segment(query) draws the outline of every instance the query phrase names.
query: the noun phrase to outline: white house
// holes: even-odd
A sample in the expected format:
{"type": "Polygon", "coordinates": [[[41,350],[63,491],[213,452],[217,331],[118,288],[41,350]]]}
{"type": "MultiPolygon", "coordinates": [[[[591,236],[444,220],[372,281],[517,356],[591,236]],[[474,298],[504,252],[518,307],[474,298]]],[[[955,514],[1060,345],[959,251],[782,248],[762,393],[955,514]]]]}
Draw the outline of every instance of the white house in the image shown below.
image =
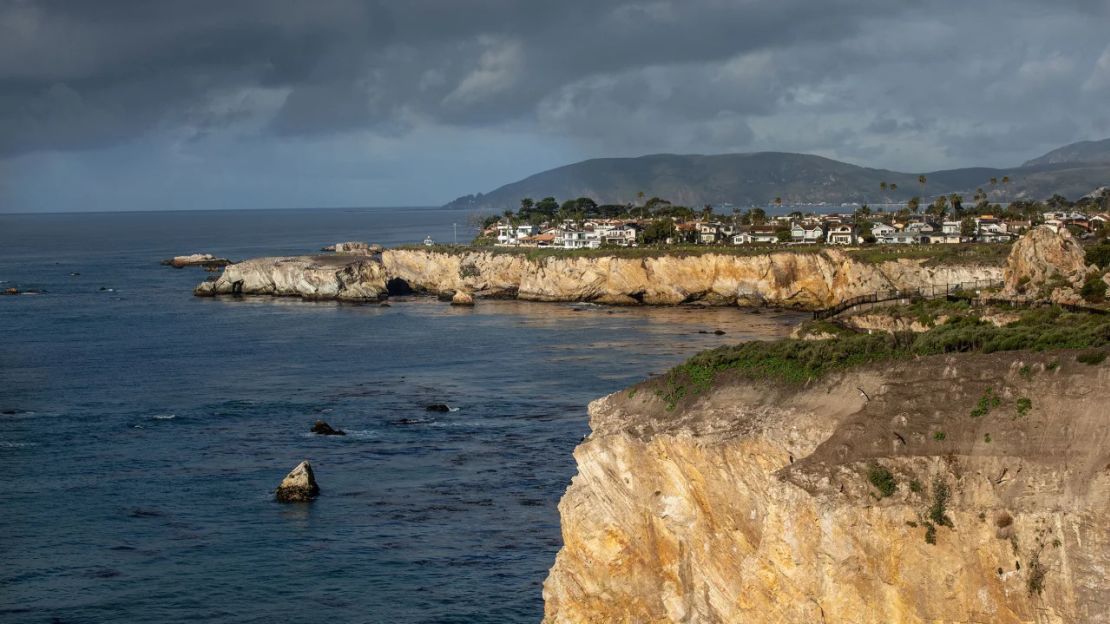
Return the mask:
{"type": "Polygon", "coordinates": [[[506,246],[512,246],[519,245],[521,240],[533,235],[534,227],[529,224],[520,225],[502,224],[497,225],[497,245],[506,246]]]}
{"type": "Polygon", "coordinates": [[[828,244],[841,245],[851,245],[856,243],[856,232],[853,226],[846,224],[831,226],[828,231],[827,240],[828,244]]]}
{"type": "Polygon", "coordinates": [[[554,246],[569,249],[594,249],[599,248],[601,244],[601,240],[596,231],[572,226],[565,226],[557,231],[554,242],[554,246]]]}
{"type": "Polygon", "coordinates": [[[885,236],[891,235],[898,231],[897,229],[890,225],[880,222],[875,222],[871,224],[871,230],[872,234],[876,239],[880,239],[885,236]]]}
{"type": "Polygon", "coordinates": [[[806,224],[795,222],[791,228],[791,242],[808,244],[819,243],[824,236],[824,228],[819,224],[806,224]]]}
{"type": "Polygon", "coordinates": [[[732,236],[732,243],[735,245],[747,244],[770,243],[778,242],[778,235],[773,226],[752,226],[746,230],[743,230],[732,236]]]}

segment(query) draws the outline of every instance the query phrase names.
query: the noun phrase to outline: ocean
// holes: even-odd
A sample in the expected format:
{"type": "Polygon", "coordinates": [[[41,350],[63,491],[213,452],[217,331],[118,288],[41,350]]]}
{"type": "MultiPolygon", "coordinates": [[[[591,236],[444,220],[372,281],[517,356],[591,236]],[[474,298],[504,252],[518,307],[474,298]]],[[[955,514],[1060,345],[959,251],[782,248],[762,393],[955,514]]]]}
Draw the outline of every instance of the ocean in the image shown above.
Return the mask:
{"type": "Polygon", "coordinates": [[[541,587],[561,543],[557,503],[575,471],[572,449],[589,432],[585,405],[713,346],[786,334],[799,315],[786,312],[751,313],[732,308],[630,308],[482,300],[473,308],[456,308],[424,296],[391,301],[390,307],[272,298],[195,298],[190,291],[207,273],[159,266],[161,258],[203,251],[232,258],[308,253],[338,241],[361,240],[389,245],[470,238],[465,213],[438,209],[379,209],[0,215],[0,289],[43,290],[41,294],[0,297],[0,455],[5,467],[0,497],[0,622],[539,622],[543,610],[541,587]],[[312,504],[278,505],[271,495],[283,476],[303,458],[312,461],[323,494],[312,504]],[[349,432],[345,437],[318,437],[308,432],[317,418],[349,432]],[[427,412],[429,403],[447,403],[454,412],[427,412]]]}

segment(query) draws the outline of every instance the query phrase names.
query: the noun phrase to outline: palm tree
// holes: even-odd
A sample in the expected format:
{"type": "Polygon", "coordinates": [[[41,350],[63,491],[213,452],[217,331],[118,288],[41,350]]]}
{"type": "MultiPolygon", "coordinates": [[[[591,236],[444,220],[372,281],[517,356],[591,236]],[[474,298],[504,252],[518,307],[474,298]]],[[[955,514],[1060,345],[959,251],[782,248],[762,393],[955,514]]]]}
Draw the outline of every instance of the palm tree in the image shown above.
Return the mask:
{"type": "Polygon", "coordinates": [[[921,186],[922,190],[922,197],[926,197],[925,191],[927,180],[926,175],[919,175],[918,182],[921,186]]]}
{"type": "Polygon", "coordinates": [[[893,192],[897,191],[898,187],[899,186],[895,183],[891,183],[889,186],[889,187],[892,193],[893,192]]]}
{"type": "Polygon", "coordinates": [[[888,187],[887,182],[883,181],[880,182],[880,187],[881,191],[886,191],[888,187]]]}
{"type": "Polygon", "coordinates": [[[1003,187],[1004,190],[1003,195],[1007,195],[1006,190],[1011,180],[1009,176],[1008,175],[1004,175],[1001,180],[1003,187]]]}
{"type": "Polygon", "coordinates": [[[777,197],[773,200],[777,208],[781,207],[783,201],[781,197],[777,197]]]}

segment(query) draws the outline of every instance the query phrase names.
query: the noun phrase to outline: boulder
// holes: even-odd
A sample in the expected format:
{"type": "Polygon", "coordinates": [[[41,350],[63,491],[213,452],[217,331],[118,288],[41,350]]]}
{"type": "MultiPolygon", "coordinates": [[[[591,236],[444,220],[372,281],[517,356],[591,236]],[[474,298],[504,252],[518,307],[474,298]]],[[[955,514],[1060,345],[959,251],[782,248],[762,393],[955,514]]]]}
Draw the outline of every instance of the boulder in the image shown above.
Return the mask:
{"type": "Polygon", "coordinates": [[[311,464],[306,460],[297,465],[282,481],[275,492],[275,499],[279,502],[309,502],[318,495],[320,491],[315,479],[311,464]]]}
{"type": "Polygon", "coordinates": [[[451,305],[458,306],[474,306],[474,299],[471,294],[460,290],[455,292],[451,299],[451,305]]]}
{"type": "Polygon", "coordinates": [[[322,420],[317,420],[311,428],[311,432],[318,435],[334,436],[337,435],[341,436],[346,435],[345,431],[331,427],[329,424],[322,420]]]}
{"type": "Polygon", "coordinates": [[[17,295],[21,294],[18,288],[12,287],[4,289],[3,294],[6,295],[17,295]]]}
{"type": "MultiPolygon", "coordinates": [[[[1053,292],[1079,287],[1083,282],[1087,273],[1084,250],[1067,230],[1056,231],[1046,226],[1038,226],[1022,236],[1014,245],[1008,257],[1004,273],[1005,288],[1004,293],[1008,297],[1038,298],[1043,288],[1051,284],[1053,292]]],[[[1060,298],[1067,298],[1067,293],[1059,292],[1060,298]]]]}

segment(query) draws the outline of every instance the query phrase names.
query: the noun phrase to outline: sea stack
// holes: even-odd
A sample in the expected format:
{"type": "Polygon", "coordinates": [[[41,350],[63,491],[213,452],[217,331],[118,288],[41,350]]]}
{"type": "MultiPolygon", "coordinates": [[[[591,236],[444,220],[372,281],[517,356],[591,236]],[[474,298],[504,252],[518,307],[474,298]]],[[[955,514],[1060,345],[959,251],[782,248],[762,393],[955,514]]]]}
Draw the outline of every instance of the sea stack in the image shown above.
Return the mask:
{"type": "Polygon", "coordinates": [[[275,497],[278,502],[309,502],[319,494],[319,489],[310,463],[306,460],[297,465],[282,481],[276,490],[275,497]]]}

